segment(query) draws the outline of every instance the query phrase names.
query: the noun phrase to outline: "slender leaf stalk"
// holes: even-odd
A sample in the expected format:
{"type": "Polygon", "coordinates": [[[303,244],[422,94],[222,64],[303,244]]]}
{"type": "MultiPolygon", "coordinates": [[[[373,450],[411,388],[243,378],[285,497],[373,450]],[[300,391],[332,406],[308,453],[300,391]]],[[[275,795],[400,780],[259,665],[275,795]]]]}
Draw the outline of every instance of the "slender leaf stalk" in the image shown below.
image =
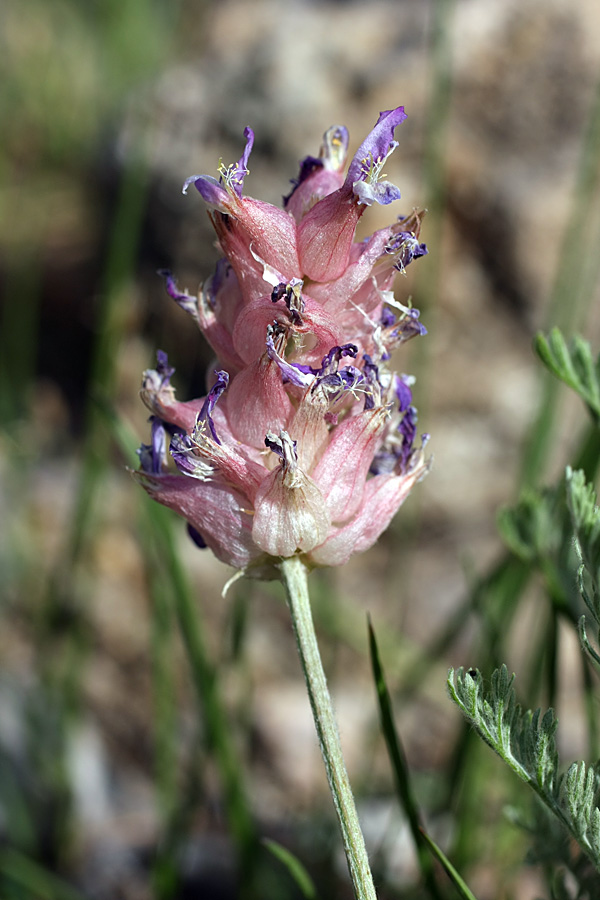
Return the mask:
{"type": "Polygon", "coordinates": [[[423,880],[431,897],[440,899],[441,895],[436,882],[431,858],[425,847],[424,833],[419,806],[414,795],[405,754],[394,720],[391,698],[386,683],[383,668],[381,664],[375,633],[370,618],[368,622],[369,641],[373,674],[379,706],[382,729],[392,767],[398,799],[407,817],[417,855],[417,859],[423,880]]]}
{"type": "Polygon", "coordinates": [[[464,900],[478,900],[470,890],[458,872],[443,852],[427,833],[423,832],[423,839],[440,862],[450,878],[459,895],[464,900]]]}
{"type": "Polygon", "coordinates": [[[281,576],[285,589],[320,746],[333,799],[340,825],[347,861],[357,900],[375,900],[376,895],[366,849],[343,756],[337,727],[316,638],[308,591],[306,567],[298,557],[289,557],[280,564],[281,576]]]}
{"type": "Polygon", "coordinates": [[[317,896],[315,887],[310,876],[298,858],[288,850],[276,841],[269,839],[263,839],[262,843],[271,853],[275,858],[279,860],[286,869],[300,890],[305,900],[317,900],[317,896]]]}

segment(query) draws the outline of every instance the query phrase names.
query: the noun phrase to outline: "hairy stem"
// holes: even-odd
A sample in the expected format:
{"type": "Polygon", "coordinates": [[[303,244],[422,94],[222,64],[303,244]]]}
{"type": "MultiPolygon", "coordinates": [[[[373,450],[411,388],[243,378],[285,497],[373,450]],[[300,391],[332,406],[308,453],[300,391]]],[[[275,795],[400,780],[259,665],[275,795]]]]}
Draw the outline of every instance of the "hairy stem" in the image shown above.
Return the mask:
{"type": "Polygon", "coordinates": [[[343,756],[337,727],[316,638],[308,593],[306,568],[298,557],[292,557],[282,561],[280,568],[282,580],[285,588],[317,733],[331,792],[341,828],[345,853],[357,900],[377,900],[366,849],[343,756]]]}

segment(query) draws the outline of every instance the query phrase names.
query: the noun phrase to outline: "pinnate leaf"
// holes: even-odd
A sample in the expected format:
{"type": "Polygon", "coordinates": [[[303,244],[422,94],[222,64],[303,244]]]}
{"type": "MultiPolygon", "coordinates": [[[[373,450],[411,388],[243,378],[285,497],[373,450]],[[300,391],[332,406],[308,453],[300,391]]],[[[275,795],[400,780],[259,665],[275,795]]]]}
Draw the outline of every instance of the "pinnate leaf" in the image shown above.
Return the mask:
{"type": "Polygon", "coordinates": [[[557,377],[579,394],[596,420],[600,420],[600,356],[594,361],[592,354],[590,344],[578,336],[574,336],[568,346],[559,328],[553,328],[548,337],[540,333],[535,338],[534,347],[539,356],[549,370],[557,377]]]}

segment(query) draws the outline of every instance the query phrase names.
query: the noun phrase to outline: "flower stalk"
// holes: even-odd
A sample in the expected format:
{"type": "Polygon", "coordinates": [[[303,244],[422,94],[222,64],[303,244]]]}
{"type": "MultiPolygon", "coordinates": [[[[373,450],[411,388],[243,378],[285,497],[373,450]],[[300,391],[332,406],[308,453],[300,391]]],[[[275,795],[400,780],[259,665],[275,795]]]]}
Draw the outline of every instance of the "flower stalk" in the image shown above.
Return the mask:
{"type": "Polygon", "coordinates": [[[281,561],[279,567],[287,598],[301,662],[306,682],[316,729],[330,789],[339,821],[349,870],[357,900],[376,900],[376,894],[364,840],[344,760],[337,726],[316,637],[310,604],[307,581],[307,567],[297,555],[281,561]]]}

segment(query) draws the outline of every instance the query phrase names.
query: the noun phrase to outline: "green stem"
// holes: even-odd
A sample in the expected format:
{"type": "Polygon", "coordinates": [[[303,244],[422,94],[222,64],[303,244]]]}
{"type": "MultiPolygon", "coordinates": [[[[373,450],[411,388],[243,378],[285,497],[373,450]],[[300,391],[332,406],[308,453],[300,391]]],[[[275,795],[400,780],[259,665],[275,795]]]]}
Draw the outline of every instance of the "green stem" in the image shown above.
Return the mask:
{"type": "Polygon", "coordinates": [[[366,849],[343,756],[337,727],[316,638],[307,585],[307,569],[298,557],[292,557],[282,561],[280,565],[281,576],[285,588],[317,733],[329,784],[341,828],[345,853],[357,900],[377,900],[366,849]]]}

